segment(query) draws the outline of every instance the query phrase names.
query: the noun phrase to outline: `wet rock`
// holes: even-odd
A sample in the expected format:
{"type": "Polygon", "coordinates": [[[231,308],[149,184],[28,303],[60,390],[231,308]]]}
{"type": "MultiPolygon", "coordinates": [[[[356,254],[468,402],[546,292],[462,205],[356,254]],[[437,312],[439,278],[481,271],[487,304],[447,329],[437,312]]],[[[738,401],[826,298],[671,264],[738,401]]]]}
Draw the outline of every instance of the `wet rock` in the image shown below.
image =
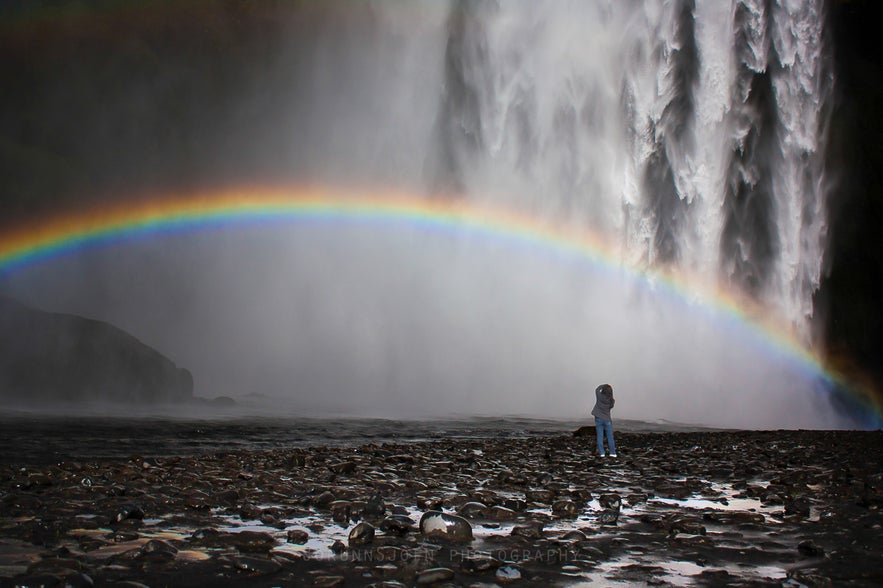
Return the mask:
{"type": "Polygon", "coordinates": [[[227,560],[232,566],[238,570],[248,572],[252,575],[266,575],[273,574],[279,571],[283,567],[278,562],[268,559],[259,558],[244,556],[235,556],[227,560]]]}
{"type": "Polygon", "coordinates": [[[185,500],[185,507],[194,510],[209,510],[211,507],[210,497],[205,492],[195,491],[188,495],[185,500]]]}
{"type": "Polygon", "coordinates": [[[404,515],[392,515],[383,519],[380,524],[381,531],[387,534],[399,536],[403,536],[413,531],[415,527],[414,522],[408,517],[404,515]]]}
{"type": "Polygon", "coordinates": [[[716,586],[725,586],[730,584],[732,576],[727,570],[704,570],[698,575],[703,585],[716,586]]]}
{"type": "Polygon", "coordinates": [[[606,509],[597,514],[597,520],[600,525],[605,526],[616,526],[619,516],[619,510],[611,509],[606,509]]]}
{"type": "Polygon", "coordinates": [[[521,580],[522,576],[520,569],[513,565],[506,565],[498,568],[495,573],[496,580],[503,583],[509,583],[521,580]]]}
{"type": "Polygon", "coordinates": [[[339,586],[343,586],[345,582],[345,578],[343,576],[333,575],[322,575],[314,578],[312,585],[318,588],[335,588],[339,586]]]}
{"type": "Polygon", "coordinates": [[[596,429],[594,425],[588,425],[584,426],[581,426],[572,433],[573,438],[588,438],[592,439],[596,438],[596,429]]]}
{"type": "Polygon", "coordinates": [[[703,517],[721,524],[726,525],[736,524],[737,525],[756,525],[764,523],[766,519],[763,514],[743,511],[712,513],[704,515],[703,517]]]}
{"type": "Polygon", "coordinates": [[[552,505],[552,512],[557,516],[563,518],[574,518],[578,516],[581,510],[580,506],[570,500],[557,500],[552,505]]]}
{"type": "Polygon", "coordinates": [[[493,506],[487,513],[487,518],[496,521],[511,521],[516,519],[517,517],[516,513],[510,509],[500,506],[493,506]]]}
{"type": "Polygon", "coordinates": [[[111,516],[111,520],[116,523],[118,523],[128,519],[141,520],[144,518],[145,514],[139,505],[125,505],[111,516]]]}
{"type": "Polygon", "coordinates": [[[448,580],[454,577],[454,571],[449,568],[443,567],[439,567],[435,568],[429,568],[418,573],[417,578],[417,584],[422,585],[431,584],[448,580]]]}
{"type": "Polygon", "coordinates": [[[209,547],[232,547],[243,553],[267,553],[275,546],[275,539],[268,532],[246,530],[235,533],[220,532],[214,529],[202,529],[191,535],[191,541],[198,545],[209,547]]]}
{"type": "Polygon", "coordinates": [[[356,471],[357,466],[356,462],[352,461],[345,461],[329,466],[329,469],[333,472],[337,474],[343,474],[341,475],[351,474],[356,471]]]}
{"type": "Polygon", "coordinates": [[[48,575],[61,584],[74,573],[88,573],[98,586],[112,586],[121,576],[157,585],[157,578],[210,578],[218,584],[265,585],[308,584],[316,577],[345,577],[347,585],[415,585],[420,572],[445,565],[456,574],[431,586],[504,586],[495,573],[502,566],[522,567],[517,585],[565,585],[604,573],[625,583],[750,586],[767,583],[763,569],[794,569],[787,585],[812,584],[875,585],[880,524],[876,495],[879,482],[881,436],[870,436],[854,445],[825,442],[829,432],[813,432],[622,435],[624,444],[634,449],[628,463],[605,467],[585,467],[585,450],[563,438],[436,441],[364,448],[316,447],[293,475],[288,451],[242,451],[188,458],[88,463],[42,467],[38,472],[52,477],[53,485],[38,485],[32,479],[39,470],[0,465],[0,554],[21,543],[26,564],[5,570],[4,586],[35,561],[72,560],[54,567],[32,567],[28,575],[48,575]],[[348,550],[346,536],[333,547],[343,557],[324,559],[308,548],[253,553],[236,550],[234,534],[214,530],[238,524],[237,511],[248,529],[264,529],[272,536],[322,543],[319,551],[326,553],[337,533],[361,520],[382,530],[369,546],[348,550]],[[488,536],[467,552],[469,545],[449,546],[433,537],[408,533],[417,523],[408,516],[415,504],[439,505],[435,510],[463,518],[500,505],[512,511],[515,523],[493,522],[487,514],[475,516],[488,536]],[[678,487],[710,502],[702,507],[646,498],[665,485],[678,487]],[[593,496],[608,508],[591,513],[592,522],[561,522],[571,502],[584,514],[593,496]],[[215,488],[232,489],[227,507],[217,511],[187,509],[187,501],[196,494],[214,506],[225,505],[215,488]],[[138,504],[152,519],[113,521],[112,516],[125,504],[138,504]],[[331,503],[349,503],[349,523],[333,524],[331,503]],[[348,460],[358,465],[347,481],[327,467],[348,460]],[[777,513],[758,502],[771,493],[783,498],[777,513]],[[185,540],[147,538],[180,536],[182,529],[208,528],[185,540]],[[665,561],[691,562],[702,570],[666,566],[665,561]],[[811,506],[812,521],[792,505],[803,501],[811,506]],[[618,530],[603,527],[607,523],[624,519],[618,530]],[[826,554],[819,545],[841,546],[826,554]],[[79,484],[85,476],[93,481],[92,487],[79,484]],[[618,507],[607,495],[621,495],[618,507]]]}
{"type": "Polygon", "coordinates": [[[343,542],[339,540],[335,540],[330,547],[330,550],[334,553],[339,554],[344,552],[347,548],[343,542]]]}
{"type": "Polygon", "coordinates": [[[609,509],[620,510],[622,503],[620,495],[613,493],[607,493],[599,495],[598,500],[601,507],[605,509],[609,509]]]}
{"type": "Polygon", "coordinates": [[[681,517],[672,521],[669,528],[671,534],[683,533],[697,535],[706,535],[706,528],[699,520],[689,517],[681,517]]]}
{"type": "Polygon", "coordinates": [[[139,535],[137,532],[127,531],[118,531],[109,536],[110,540],[115,543],[121,543],[133,541],[138,539],[139,535]]]}
{"type": "Polygon", "coordinates": [[[63,575],[70,572],[83,570],[83,566],[80,562],[73,558],[47,557],[29,566],[27,571],[31,574],[44,573],[48,573],[56,575],[63,575]]]}
{"type": "Polygon", "coordinates": [[[585,541],[588,537],[584,531],[576,529],[565,532],[562,536],[561,534],[560,540],[565,541],[585,541]]]}
{"type": "Polygon", "coordinates": [[[369,523],[363,521],[354,526],[349,533],[348,538],[349,547],[356,547],[370,544],[374,540],[375,534],[375,528],[369,523]]]}
{"type": "Polygon", "coordinates": [[[375,557],[375,561],[386,562],[401,562],[409,555],[404,548],[393,545],[380,545],[374,548],[373,554],[375,557]]]}
{"type": "Polygon", "coordinates": [[[514,498],[507,498],[502,501],[501,505],[514,511],[520,512],[525,510],[527,506],[526,501],[520,499],[514,498]]]}
{"type": "Polygon", "coordinates": [[[788,578],[798,582],[800,586],[808,588],[830,588],[834,586],[834,582],[830,578],[819,573],[815,570],[809,569],[790,570],[787,574],[788,578]]]}
{"type": "Polygon", "coordinates": [[[542,504],[551,504],[554,499],[554,493],[552,490],[544,489],[531,489],[525,491],[525,496],[527,501],[542,504]]]}
{"type": "Polygon", "coordinates": [[[335,500],[335,496],[329,491],[325,491],[320,494],[314,497],[312,501],[313,505],[319,508],[323,508],[328,506],[330,504],[335,500]]]}
{"type": "Polygon", "coordinates": [[[465,518],[436,510],[432,510],[425,513],[421,518],[419,525],[422,534],[427,537],[444,539],[449,541],[461,543],[469,542],[473,540],[473,534],[471,525],[465,518]]]}
{"type": "Polygon", "coordinates": [[[439,510],[444,508],[444,501],[436,497],[424,497],[426,496],[417,498],[416,504],[419,509],[427,511],[430,510],[439,510]]]}
{"type": "Polygon", "coordinates": [[[761,500],[766,506],[775,505],[780,505],[784,504],[785,500],[781,495],[775,492],[768,492],[761,496],[761,500]]]}
{"type": "Polygon", "coordinates": [[[300,529],[292,529],[287,532],[287,542],[295,544],[305,544],[309,539],[309,535],[307,531],[300,529]]]}
{"type": "Polygon", "coordinates": [[[531,540],[539,539],[543,538],[542,525],[536,524],[531,525],[514,526],[511,531],[512,536],[520,537],[531,540]]]}
{"type": "Polygon", "coordinates": [[[144,553],[153,553],[162,552],[171,554],[173,555],[178,553],[178,549],[166,541],[159,539],[151,539],[141,548],[144,553]]]}
{"type": "Polygon", "coordinates": [[[238,513],[242,521],[253,521],[260,520],[262,515],[262,509],[250,503],[246,503],[239,506],[238,513]]]}
{"type": "Polygon", "coordinates": [[[361,511],[362,515],[369,518],[376,519],[383,517],[386,513],[386,506],[383,497],[380,495],[372,495],[365,503],[361,511]]]}
{"type": "Polygon", "coordinates": [[[799,543],[797,548],[799,553],[805,556],[810,557],[822,557],[824,554],[824,550],[813,542],[812,540],[804,540],[799,543]]]}
{"type": "Polygon", "coordinates": [[[240,499],[240,494],[238,490],[234,489],[228,489],[214,494],[214,499],[218,504],[227,505],[233,505],[237,503],[240,499]]]}
{"type": "Polygon", "coordinates": [[[268,527],[273,527],[279,529],[285,529],[286,523],[278,518],[277,514],[271,511],[265,510],[261,515],[260,519],[259,519],[262,524],[268,527]]]}
{"type": "Polygon", "coordinates": [[[688,485],[677,483],[670,483],[666,484],[657,485],[654,490],[656,495],[661,497],[679,500],[683,500],[688,498],[693,494],[693,490],[688,485]]]}
{"type": "Polygon", "coordinates": [[[646,493],[631,493],[626,496],[626,500],[629,505],[635,505],[644,503],[647,501],[648,497],[646,493]]]}
{"type": "Polygon", "coordinates": [[[130,490],[127,487],[120,484],[112,484],[107,490],[107,496],[126,496],[130,490]]]}
{"type": "Polygon", "coordinates": [[[802,499],[796,499],[785,502],[784,509],[785,514],[802,517],[809,517],[811,508],[809,501],[802,499]]]}
{"type": "Polygon", "coordinates": [[[471,574],[480,574],[498,568],[502,563],[497,559],[489,556],[481,555],[473,555],[465,558],[464,559],[460,567],[464,571],[471,574]]]}
{"type": "Polygon", "coordinates": [[[482,503],[478,502],[467,502],[460,506],[457,511],[460,516],[471,519],[487,517],[488,511],[488,507],[482,503]]]}
{"type": "Polygon", "coordinates": [[[352,506],[350,501],[342,500],[337,500],[332,502],[328,505],[332,515],[332,519],[336,522],[346,525],[350,519],[351,506],[352,506]]]}
{"type": "MultiPolygon", "coordinates": [[[[398,567],[393,564],[390,563],[386,564],[375,565],[371,570],[372,577],[383,580],[392,578],[398,575],[399,571],[398,567]]],[[[373,561],[383,561],[379,557],[373,561]]]]}

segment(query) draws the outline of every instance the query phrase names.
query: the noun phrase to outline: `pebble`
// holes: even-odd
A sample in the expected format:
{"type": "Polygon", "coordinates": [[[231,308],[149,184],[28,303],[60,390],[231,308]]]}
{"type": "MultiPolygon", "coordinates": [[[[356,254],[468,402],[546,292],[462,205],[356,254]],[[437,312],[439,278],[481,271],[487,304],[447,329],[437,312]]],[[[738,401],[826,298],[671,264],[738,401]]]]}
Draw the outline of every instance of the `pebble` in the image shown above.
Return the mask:
{"type": "Polygon", "coordinates": [[[421,533],[425,536],[431,538],[439,538],[455,542],[469,542],[473,540],[473,533],[471,524],[464,518],[459,516],[435,510],[430,510],[422,515],[419,525],[421,533]]]}
{"type": "Polygon", "coordinates": [[[391,515],[384,518],[379,525],[380,530],[384,533],[399,536],[403,536],[411,532],[415,529],[415,525],[413,521],[410,517],[403,515],[391,515]]]}
{"type": "Polygon", "coordinates": [[[375,535],[375,528],[369,523],[363,521],[354,526],[350,531],[348,537],[349,547],[357,547],[367,545],[373,542],[375,535]]]}
{"type": "Polygon", "coordinates": [[[300,529],[291,529],[293,530],[288,530],[286,535],[289,543],[298,544],[305,544],[309,539],[309,534],[307,531],[300,529]]]}
{"type": "Polygon", "coordinates": [[[499,581],[505,583],[515,582],[521,579],[522,575],[518,567],[511,565],[506,565],[498,568],[495,573],[495,578],[499,581]]]}
{"type": "Polygon", "coordinates": [[[417,576],[417,584],[419,585],[432,584],[448,580],[454,577],[454,571],[449,568],[443,567],[439,567],[435,568],[431,568],[421,571],[417,576]]]}
{"type": "Polygon", "coordinates": [[[703,569],[674,575],[674,583],[753,585],[765,581],[754,570],[772,567],[794,570],[784,585],[833,586],[832,577],[847,585],[864,586],[883,565],[879,547],[883,485],[880,432],[774,431],[748,432],[617,434],[629,459],[603,462],[590,459],[594,439],[565,436],[471,441],[443,439],[419,443],[247,451],[191,457],[61,462],[42,467],[0,466],[0,556],[27,563],[5,568],[4,584],[94,585],[166,585],[169,577],[214,579],[219,586],[256,577],[259,585],[366,585],[391,588],[423,582],[438,586],[457,585],[564,585],[589,569],[602,583],[659,583],[659,561],[689,561],[703,569]],[[602,509],[587,511],[594,495],[602,509]],[[852,546],[826,552],[828,545],[852,546]]]}

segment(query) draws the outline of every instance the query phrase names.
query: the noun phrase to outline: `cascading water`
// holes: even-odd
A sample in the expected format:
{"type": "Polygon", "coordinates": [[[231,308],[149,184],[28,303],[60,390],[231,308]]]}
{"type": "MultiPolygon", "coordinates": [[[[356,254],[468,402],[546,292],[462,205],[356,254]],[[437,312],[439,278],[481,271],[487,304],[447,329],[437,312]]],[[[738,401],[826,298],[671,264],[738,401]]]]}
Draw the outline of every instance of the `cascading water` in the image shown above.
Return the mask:
{"type": "Polygon", "coordinates": [[[620,240],[625,261],[651,267],[677,268],[716,281],[757,301],[808,339],[813,294],[818,288],[826,235],[823,153],[831,79],[825,52],[822,1],[744,0],[733,2],[702,1],[570,2],[560,1],[502,2],[455,2],[448,17],[443,91],[436,131],[431,180],[435,188],[465,194],[467,198],[496,199],[560,220],[584,224],[620,240]]]}

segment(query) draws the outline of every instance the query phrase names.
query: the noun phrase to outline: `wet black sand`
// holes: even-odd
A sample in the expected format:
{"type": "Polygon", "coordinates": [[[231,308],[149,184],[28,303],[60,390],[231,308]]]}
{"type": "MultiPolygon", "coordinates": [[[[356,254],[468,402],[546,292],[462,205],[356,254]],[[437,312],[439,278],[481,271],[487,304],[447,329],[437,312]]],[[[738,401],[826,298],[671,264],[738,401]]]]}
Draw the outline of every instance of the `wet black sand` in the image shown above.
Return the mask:
{"type": "Polygon", "coordinates": [[[772,431],[768,432],[617,432],[618,459],[593,457],[594,438],[566,433],[506,438],[457,439],[222,451],[154,457],[148,445],[140,455],[47,463],[19,463],[8,455],[0,467],[0,586],[204,586],[404,586],[685,585],[716,586],[883,586],[883,432],[772,431]],[[473,539],[421,533],[420,519],[429,510],[461,515],[470,522],[473,539]]]}

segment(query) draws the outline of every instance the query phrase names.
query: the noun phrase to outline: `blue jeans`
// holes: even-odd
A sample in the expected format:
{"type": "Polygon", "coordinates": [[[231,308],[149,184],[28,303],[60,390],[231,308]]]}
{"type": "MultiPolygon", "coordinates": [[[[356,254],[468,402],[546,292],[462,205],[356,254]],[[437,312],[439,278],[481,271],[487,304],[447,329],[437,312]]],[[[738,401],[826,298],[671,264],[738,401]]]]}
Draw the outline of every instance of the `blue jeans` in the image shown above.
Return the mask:
{"type": "Polygon", "coordinates": [[[616,454],[615,444],[613,434],[613,426],[611,420],[600,419],[596,417],[595,422],[597,438],[597,446],[599,455],[603,456],[605,455],[604,444],[605,431],[610,454],[616,454]]]}

